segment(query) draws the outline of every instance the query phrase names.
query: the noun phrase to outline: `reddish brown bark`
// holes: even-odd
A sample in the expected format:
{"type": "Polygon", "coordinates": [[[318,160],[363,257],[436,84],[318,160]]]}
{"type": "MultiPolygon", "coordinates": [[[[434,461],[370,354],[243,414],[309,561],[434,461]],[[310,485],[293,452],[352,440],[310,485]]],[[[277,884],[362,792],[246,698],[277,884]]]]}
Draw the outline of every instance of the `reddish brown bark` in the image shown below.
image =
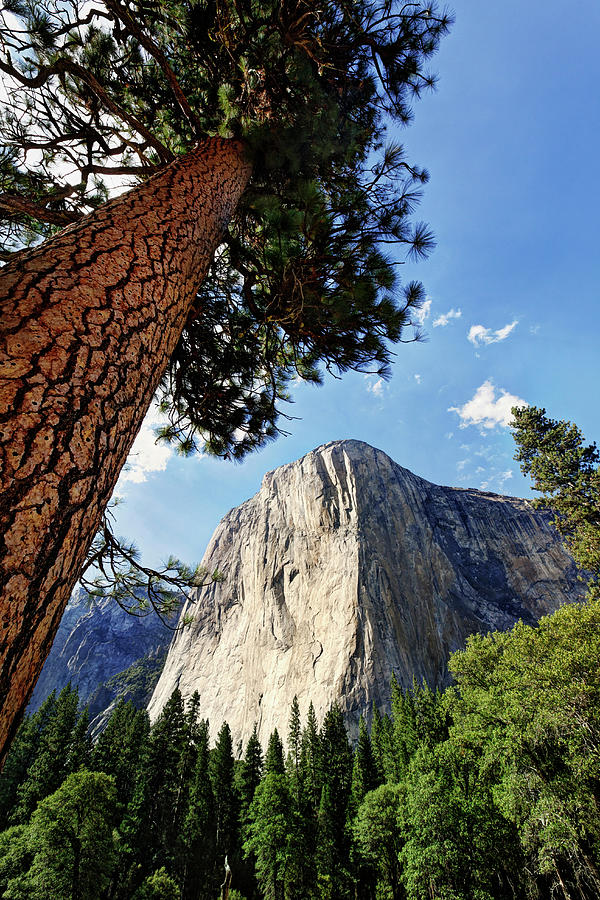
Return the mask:
{"type": "Polygon", "coordinates": [[[250,168],[239,142],[211,138],[134,190],[118,198],[34,250],[24,252],[0,272],[0,754],[3,759],[52,642],[63,611],[121,469],[185,323],[192,300],[224,228],[248,180],[250,168]]]}

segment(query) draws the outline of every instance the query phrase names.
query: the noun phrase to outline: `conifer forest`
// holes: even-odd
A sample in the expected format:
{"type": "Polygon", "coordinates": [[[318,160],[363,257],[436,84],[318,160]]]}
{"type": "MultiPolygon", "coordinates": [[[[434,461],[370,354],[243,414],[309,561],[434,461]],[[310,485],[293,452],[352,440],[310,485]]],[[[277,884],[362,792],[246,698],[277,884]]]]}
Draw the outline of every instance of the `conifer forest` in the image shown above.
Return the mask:
{"type": "Polygon", "coordinates": [[[95,744],[90,742],[86,712],[78,710],[78,692],[69,686],[23,722],[0,777],[0,896],[12,900],[32,898],[59,900],[264,900],[424,900],[428,898],[494,900],[558,897],[589,900],[600,895],[600,789],[597,760],[600,737],[600,610],[592,598],[583,606],[567,605],[534,627],[519,624],[510,632],[474,636],[450,661],[456,684],[440,693],[416,682],[409,691],[391,683],[391,715],[373,709],[369,728],[361,719],[357,744],[351,745],[340,710],[334,705],[319,724],[311,705],[302,716],[296,700],[290,710],[288,735],[272,734],[263,748],[255,731],[244,748],[234,745],[228,723],[223,723],[213,741],[195,695],[185,703],[177,689],[153,725],[145,712],[121,701],[95,744]]]}

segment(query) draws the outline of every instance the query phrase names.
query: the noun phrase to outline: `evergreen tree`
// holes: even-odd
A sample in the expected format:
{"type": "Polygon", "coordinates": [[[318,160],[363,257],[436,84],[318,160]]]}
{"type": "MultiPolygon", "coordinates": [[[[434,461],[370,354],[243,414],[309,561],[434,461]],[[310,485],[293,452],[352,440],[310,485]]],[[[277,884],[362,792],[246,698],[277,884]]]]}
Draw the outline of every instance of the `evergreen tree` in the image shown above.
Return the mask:
{"type": "Polygon", "coordinates": [[[386,373],[390,356],[388,341],[398,342],[424,296],[420,284],[400,286],[392,263],[377,244],[391,241],[423,256],[434,243],[426,226],[408,222],[427,172],[407,162],[400,146],[385,147],[385,121],[409,122],[411,101],[435,81],[425,68],[450,20],[431,3],[396,4],[374,0],[304,4],[294,2],[195,4],[182,0],[145,4],[105,0],[99,9],[44,0],[41,4],[11,3],[20,25],[0,21],[1,69],[18,90],[0,128],[7,151],[2,160],[6,253],[67,223],[71,227],[8,261],[0,276],[7,303],[0,318],[11,327],[5,362],[15,373],[4,399],[4,440],[12,444],[3,476],[4,575],[12,593],[3,598],[6,609],[21,611],[15,628],[4,627],[0,695],[11,698],[0,739],[4,749],[44,655],[31,649],[48,647],[118,475],[159,382],[172,420],[166,434],[189,452],[198,442],[219,453],[240,456],[276,434],[279,404],[293,375],[318,381],[320,364],[343,371],[373,366],[386,373]],[[106,204],[105,174],[139,179],[139,186],[106,204]],[[29,163],[31,141],[42,151],[42,162],[29,163]],[[29,303],[33,290],[40,299],[36,322],[29,303]],[[78,178],[60,177],[67,158],[78,178]],[[56,473],[77,490],[59,491],[56,473]]]}
{"type": "Polygon", "coordinates": [[[247,817],[247,813],[261,778],[263,770],[263,758],[261,746],[258,737],[256,723],[247,744],[244,758],[241,769],[239,781],[239,788],[241,812],[241,823],[245,824],[247,817]]]}
{"type": "Polygon", "coordinates": [[[358,742],[355,750],[352,774],[352,783],[351,790],[354,814],[356,813],[366,794],[378,787],[381,781],[377,768],[370,739],[365,722],[361,715],[359,722],[359,733],[358,742]]]}
{"type": "Polygon", "coordinates": [[[17,794],[17,804],[10,818],[15,823],[27,823],[38,802],[58,789],[66,777],[86,754],[82,752],[82,742],[85,742],[85,730],[83,736],[78,725],[82,718],[78,714],[78,691],[69,684],[61,692],[51,708],[51,713],[40,737],[39,747],[33,762],[28,770],[26,779],[19,788],[17,794]]]}
{"type": "Polygon", "coordinates": [[[564,539],[568,549],[589,578],[589,597],[600,597],[600,455],[595,443],[585,445],[583,435],[579,428],[569,422],[548,419],[545,409],[534,407],[513,408],[513,435],[518,448],[514,458],[520,462],[523,473],[532,477],[534,490],[542,494],[536,501],[537,506],[549,509],[554,513],[554,525],[564,539]]]}
{"type": "Polygon", "coordinates": [[[448,725],[440,694],[432,691],[425,682],[419,684],[414,678],[411,690],[403,690],[393,676],[391,687],[392,696],[393,746],[395,761],[395,780],[399,782],[406,772],[411,759],[422,745],[433,747],[447,736],[448,725]]]}
{"type": "Polygon", "coordinates": [[[291,895],[286,889],[287,874],[291,861],[289,836],[292,830],[293,804],[285,775],[275,771],[267,771],[257,790],[249,812],[249,824],[243,850],[247,856],[252,855],[256,862],[256,875],[264,900],[286,900],[291,895]]]}
{"type": "Polygon", "coordinates": [[[349,800],[351,795],[352,772],[353,764],[352,753],[341,710],[334,704],[326,714],[320,734],[321,752],[321,780],[323,785],[319,810],[318,863],[319,879],[327,886],[325,895],[334,898],[349,896],[351,878],[349,869],[350,837],[347,830],[349,800]]]}
{"type": "Polygon", "coordinates": [[[141,760],[145,755],[150,729],[148,714],[145,710],[137,710],[131,701],[119,700],[105,728],[101,733],[92,748],[91,759],[91,768],[95,771],[101,771],[114,777],[118,801],[125,808],[131,800],[136,781],[135,774],[141,760]]]}
{"type": "Polygon", "coordinates": [[[284,754],[283,745],[276,728],[270,736],[265,757],[265,774],[278,774],[283,775],[285,771],[284,754]]]}
{"type": "Polygon", "coordinates": [[[207,720],[202,720],[199,725],[196,743],[197,749],[195,766],[190,785],[187,813],[183,824],[181,857],[183,864],[180,869],[181,896],[186,900],[212,900],[216,893],[216,883],[214,867],[216,844],[216,828],[215,803],[209,770],[209,725],[207,720]]]}
{"type": "Polygon", "coordinates": [[[288,736],[288,764],[291,774],[297,779],[299,774],[301,750],[301,742],[302,734],[300,712],[297,696],[295,695],[292,702],[290,713],[288,736]]]}
{"type": "Polygon", "coordinates": [[[382,717],[378,708],[373,701],[371,713],[371,724],[370,735],[373,757],[380,784],[384,779],[384,771],[382,733],[382,717]]]}
{"type": "Polygon", "coordinates": [[[309,707],[306,726],[302,733],[301,746],[301,768],[302,778],[306,799],[312,808],[315,816],[318,810],[320,801],[322,784],[321,779],[321,746],[318,727],[314,707],[311,700],[309,707]]]}
{"type": "Polygon", "coordinates": [[[28,770],[33,764],[38,752],[42,735],[53,714],[56,703],[55,691],[52,691],[36,712],[30,716],[26,716],[16,736],[6,760],[4,767],[0,773],[0,832],[8,825],[10,815],[16,803],[19,786],[26,780],[28,770]]]}
{"type": "Polygon", "coordinates": [[[220,872],[225,856],[229,858],[230,866],[234,860],[234,855],[238,848],[238,803],[234,787],[234,760],[233,756],[231,732],[228,723],[223,723],[218,735],[216,744],[212,752],[210,762],[210,774],[215,802],[216,842],[216,862],[220,872]]]}
{"type": "Polygon", "coordinates": [[[179,691],[175,689],[152,727],[138,773],[133,795],[120,829],[122,838],[120,849],[122,856],[121,868],[123,877],[121,890],[125,895],[138,887],[144,879],[163,866],[171,867],[181,829],[181,810],[177,802],[180,790],[180,761],[187,735],[183,700],[179,691]]]}

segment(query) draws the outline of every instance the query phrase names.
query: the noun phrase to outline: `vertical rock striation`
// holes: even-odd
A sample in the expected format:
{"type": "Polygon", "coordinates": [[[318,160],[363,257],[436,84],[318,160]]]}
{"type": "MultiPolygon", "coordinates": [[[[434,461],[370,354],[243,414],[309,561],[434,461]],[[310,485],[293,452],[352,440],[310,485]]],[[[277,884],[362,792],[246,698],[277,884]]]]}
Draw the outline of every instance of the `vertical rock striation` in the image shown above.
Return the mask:
{"type": "Polygon", "coordinates": [[[175,636],[148,710],[154,718],[177,685],[185,697],[199,691],[202,715],[210,719],[213,732],[227,719],[237,740],[246,740],[257,721],[263,743],[275,726],[286,735],[290,703],[297,694],[303,716],[312,700],[319,717],[337,700],[352,730],[373,705],[387,707],[392,672],[404,686],[424,677],[431,686],[448,683],[447,658],[472,632],[508,628],[519,618],[531,623],[582,594],[574,565],[547,519],[525,500],[433,485],[394,463],[387,455],[360,441],[332,442],[266,475],[259,493],[223,518],[206,551],[204,565],[225,573],[225,581],[199,590],[196,603],[182,612],[194,614],[193,624],[175,636]]]}

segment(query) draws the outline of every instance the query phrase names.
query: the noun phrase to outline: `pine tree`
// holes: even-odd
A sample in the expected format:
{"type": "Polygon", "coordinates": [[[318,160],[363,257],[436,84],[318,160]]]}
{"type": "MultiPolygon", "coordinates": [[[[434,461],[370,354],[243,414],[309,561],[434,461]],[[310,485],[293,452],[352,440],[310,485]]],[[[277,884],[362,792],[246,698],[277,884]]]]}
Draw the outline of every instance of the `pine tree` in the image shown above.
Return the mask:
{"type": "Polygon", "coordinates": [[[265,757],[265,774],[276,774],[283,775],[285,771],[284,754],[283,745],[276,728],[270,736],[265,757]]]}
{"type": "Polygon", "coordinates": [[[238,822],[239,818],[238,803],[234,787],[234,760],[233,756],[231,732],[228,723],[223,723],[218,735],[216,744],[212,752],[210,762],[210,774],[215,802],[216,840],[216,861],[220,872],[226,854],[231,865],[235,853],[238,849],[238,822]]]}
{"type": "Polygon", "coordinates": [[[242,824],[246,823],[247,813],[261,778],[263,770],[263,758],[261,746],[258,738],[257,725],[255,724],[251,735],[248,741],[240,773],[239,788],[242,824]]]}
{"type": "Polygon", "coordinates": [[[38,752],[42,735],[53,714],[56,704],[56,696],[54,690],[34,714],[26,717],[19,730],[9,752],[3,769],[0,773],[0,831],[7,827],[10,815],[16,803],[18,789],[26,779],[28,770],[33,764],[38,752]]]}
{"type": "Polygon", "coordinates": [[[137,710],[131,701],[120,700],[108,721],[106,727],[99,736],[93,747],[91,757],[91,768],[95,771],[100,771],[114,777],[118,802],[126,807],[131,800],[135,784],[135,774],[140,762],[145,755],[150,729],[148,714],[145,710],[137,710]]]}
{"type": "Polygon", "coordinates": [[[378,773],[371,742],[364,719],[361,715],[359,722],[359,733],[358,742],[355,750],[352,774],[352,784],[351,788],[353,808],[355,814],[367,793],[373,790],[381,784],[381,779],[378,773]]]}
{"type": "Polygon", "coordinates": [[[317,852],[318,858],[319,876],[333,893],[325,896],[338,897],[349,896],[351,879],[349,867],[350,838],[347,828],[353,764],[351,748],[340,708],[334,704],[326,714],[320,734],[321,752],[321,780],[323,785],[319,811],[319,843],[317,852]]]}
{"type": "Polygon", "coordinates": [[[379,784],[383,783],[387,771],[385,763],[386,753],[387,749],[386,744],[386,724],[381,714],[377,706],[373,703],[372,711],[371,730],[370,736],[374,760],[379,784]]]}
{"type": "Polygon", "coordinates": [[[416,282],[401,289],[393,266],[377,243],[391,241],[420,256],[433,245],[427,227],[408,222],[427,172],[407,162],[400,147],[384,147],[386,117],[408,123],[411,100],[435,82],[425,67],[450,22],[431,2],[399,5],[371,0],[304,5],[296,2],[193,4],[184,0],[163,0],[153,5],[106,0],[98,10],[44,0],[41,4],[11,3],[20,27],[0,23],[0,68],[18,90],[0,128],[7,149],[2,166],[7,264],[0,273],[5,364],[11,374],[1,398],[3,473],[4,590],[0,694],[8,698],[0,744],[3,755],[40,668],[124,461],[158,385],[172,420],[165,433],[189,452],[198,442],[219,453],[240,456],[277,434],[278,407],[293,376],[319,380],[319,363],[343,371],[373,365],[386,374],[391,343],[400,340],[424,294],[416,282]],[[105,174],[139,179],[139,186],[106,204],[105,174]],[[12,249],[70,224],[41,245],[10,255],[12,249]],[[32,141],[42,152],[43,164],[29,162],[32,141]],[[62,178],[65,160],[78,177],[62,178]]]}
{"type": "Polygon", "coordinates": [[[589,596],[600,598],[600,454],[595,443],[586,445],[581,430],[571,422],[548,419],[545,409],[534,407],[513,408],[513,435],[517,448],[515,459],[520,463],[522,472],[532,477],[534,490],[542,495],[535,502],[537,506],[551,510],[554,514],[554,524],[577,563],[587,573],[589,596]]]}
{"type": "Polygon", "coordinates": [[[181,893],[184,900],[211,900],[216,894],[216,882],[214,869],[216,842],[216,829],[215,800],[209,772],[209,727],[207,719],[199,723],[196,745],[197,749],[195,766],[190,783],[187,812],[183,825],[180,857],[184,863],[180,868],[181,893]]]}
{"type": "Polygon", "coordinates": [[[316,816],[319,807],[322,786],[321,775],[321,745],[315,711],[311,700],[309,707],[306,726],[302,733],[301,746],[301,766],[302,778],[306,799],[316,816]]]}
{"type": "Polygon", "coordinates": [[[34,760],[27,772],[27,777],[18,789],[16,806],[10,820],[16,824],[27,822],[39,801],[56,791],[61,785],[64,779],[73,769],[82,758],[81,745],[85,740],[85,730],[83,736],[78,725],[82,717],[78,713],[78,691],[69,684],[61,691],[53,706],[51,714],[40,738],[39,747],[34,760]]]}
{"type": "Polygon", "coordinates": [[[297,696],[295,695],[292,702],[290,713],[288,736],[288,764],[290,771],[297,780],[299,773],[301,749],[301,740],[302,734],[300,712],[297,696]]]}
{"type": "Polygon", "coordinates": [[[133,795],[120,829],[122,840],[121,846],[123,878],[125,893],[138,887],[143,879],[162,866],[172,867],[181,825],[181,811],[177,803],[180,787],[180,761],[187,736],[183,701],[179,690],[175,689],[152,727],[138,771],[133,795]]]}

